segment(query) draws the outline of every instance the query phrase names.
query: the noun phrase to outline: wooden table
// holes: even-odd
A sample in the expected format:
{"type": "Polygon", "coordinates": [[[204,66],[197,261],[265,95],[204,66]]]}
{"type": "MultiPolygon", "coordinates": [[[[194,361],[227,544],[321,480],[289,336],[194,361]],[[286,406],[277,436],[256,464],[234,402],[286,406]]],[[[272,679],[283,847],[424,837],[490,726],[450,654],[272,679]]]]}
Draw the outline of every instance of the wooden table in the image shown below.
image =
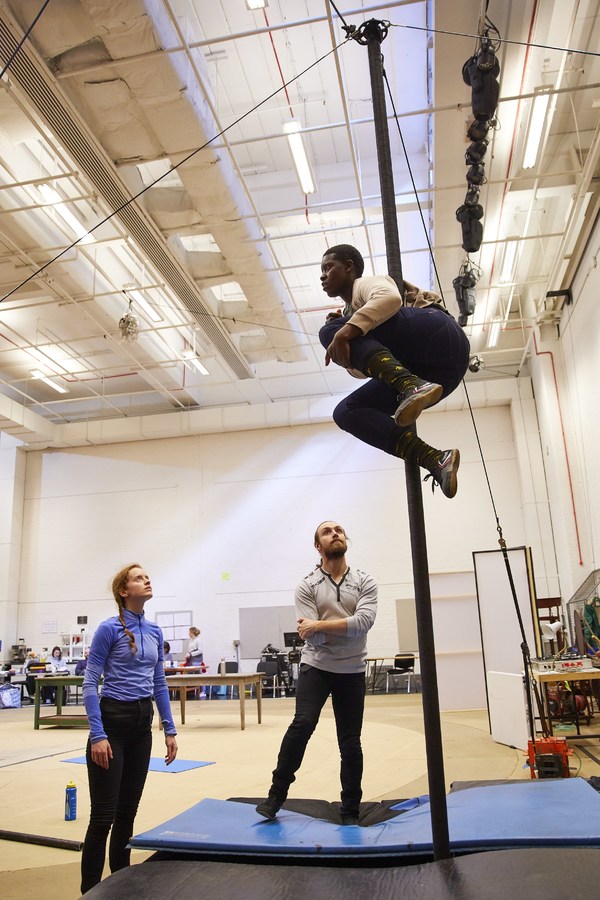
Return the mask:
{"type": "Polygon", "coordinates": [[[202,666],[165,666],[165,675],[184,674],[194,674],[204,672],[206,671],[206,667],[202,666]]]}
{"type": "MultiPolygon", "coordinates": [[[[567,681],[571,683],[588,681],[592,681],[600,679],[600,669],[596,668],[592,668],[571,672],[547,671],[541,672],[532,670],[533,677],[537,683],[544,686],[543,694],[544,702],[546,709],[546,718],[550,735],[553,735],[552,720],[547,695],[547,685],[551,683],[557,683],[563,681],[567,681]]],[[[563,735],[567,738],[581,736],[579,721],[579,716],[576,703],[574,700],[574,707],[573,716],[576,727],[576,735],[563,735]]],[[[584,737],[600,737],[600,734],[591,734],[585,733],[584,737]]]]}
{"type": "Polygon", "coordinates": [[[393,657],[366,657],[366,680],[368,685],[369,678],[371,678],[371,691],[374,695],[379,676],[383,673],[385,661],[391,661],[393,665],[393,657]]]}
{"type": "Polygon", "coordinates": [[[189,675],[170,675],[166,677],[167,684],[170,690],[178,690],[180,703],[181,725],[185,724],[186,689],[208,685],[228,685],[237,686],[239,695],[241,730],[245,730],[245,688],[255,686],[256,690],[258,724],[262,722],[262,673],[230,673],[223,675],[209,675],[205,674],[189,675]]]}
{"type": "Polygon", "coordinates": [[[79,686],[83,684],[84,676],[69,676],[47,675],[39,674],[35,680],[34,715],[34,729],[39,730],[40,724],[64,727],[78,727],[89,728],[89,723],[86,714],[62,714],[63,692],[60,688],[70,686],[79,686]],[[40,714],[41,696],[42,687],[56,687],[56,713],[42,717],[40,714]]]}
{"type": "MultiPolygon", "coordinates": [[[[34,729],[39,730],[40,724],[64,727],[89,727],[87,716],[83,714],[62,714],[63,699],[61,687],[83,685],[84,676],[40,675],[36,677],[34,705],[34,729]],[[57,688],[56,697],[56,714],[41,716],[41,690],[43,686],[57,688]]],[[[208,675],[204,673],[197,674],[171,675],[165,677],[170,690],[177,690],[179,694],[181,718],[181,725],[185,724],[186,689],[206,685],[228,685],[237,686],[239,695],[241,730],[245,730],[245,688],[255,686],[256,691],[258,724],[262,723],[262,673],[229,673],[225,675],[208,675]]]]}

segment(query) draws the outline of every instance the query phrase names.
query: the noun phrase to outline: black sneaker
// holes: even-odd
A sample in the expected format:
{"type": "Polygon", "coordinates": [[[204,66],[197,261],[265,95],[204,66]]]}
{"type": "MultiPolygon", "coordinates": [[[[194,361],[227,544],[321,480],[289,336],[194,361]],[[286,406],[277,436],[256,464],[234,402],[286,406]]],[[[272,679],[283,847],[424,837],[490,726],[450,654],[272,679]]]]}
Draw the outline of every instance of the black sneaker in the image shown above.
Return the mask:
{"type": "Polygon", "coordinates": [[[456,495],[458,486],[457,481],[457,474],[460,463],[460,453],[458,449],[452,449],[444,452],[440,460],[434,466],[433,470],[425,477],[424,482],[432,477],[432,490],[434,490],[436,484],[439,484],[445,496],[451,499],[456,495]]]}
{"type": "Polygon", "coordinates": [[[256,806],[256,812],[260,815],[269,820],[273,820],[276,818],[277,814],[281,807],[283,801],[280,801],[272,797],[267,797],[266,799],[256,806]]]}
{"type": "Polygon", "coordinates": [[[425,381],[422,382],[399,397],[400,403],[394,415],[394,419],[397,425],[401,427],[405,427],[414,423],[417,419],[423,410],[435,405],[442,398],[443,390],[441,385],[425,381]]]}
{"type": "Polygon", "coordinates": [[[359,826],[359,818],[357,814],[349,813],[342,813],[341,816],[342,825],[347,826],[359,826]]]}

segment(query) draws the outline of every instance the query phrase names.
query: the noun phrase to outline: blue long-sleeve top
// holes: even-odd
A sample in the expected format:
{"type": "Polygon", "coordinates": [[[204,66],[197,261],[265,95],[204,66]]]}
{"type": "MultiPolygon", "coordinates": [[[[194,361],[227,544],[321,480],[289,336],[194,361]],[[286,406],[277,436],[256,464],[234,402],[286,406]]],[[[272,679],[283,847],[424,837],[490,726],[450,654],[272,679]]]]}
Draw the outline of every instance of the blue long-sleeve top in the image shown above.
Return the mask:
{"type": "Polygon", "coordinates": [[[94,635],[91,645],[83,685],[83,699],[90,726],[90,739],[93,744],[107,738],[102,722],[98,691],[100,680],[103,676],[102,696],[121,701],[132,701],[148,698],[154,699],[167,736],[177,734],[172,717],[163,663],[163,637],[161,629],[154,623],[148,621],[143,613],[139,614],[124,609],[124,618],[127,628],[133,633],[138,651],[133,654],[128,637],[118,616],[113,617],[101,623],[94,635]]]}

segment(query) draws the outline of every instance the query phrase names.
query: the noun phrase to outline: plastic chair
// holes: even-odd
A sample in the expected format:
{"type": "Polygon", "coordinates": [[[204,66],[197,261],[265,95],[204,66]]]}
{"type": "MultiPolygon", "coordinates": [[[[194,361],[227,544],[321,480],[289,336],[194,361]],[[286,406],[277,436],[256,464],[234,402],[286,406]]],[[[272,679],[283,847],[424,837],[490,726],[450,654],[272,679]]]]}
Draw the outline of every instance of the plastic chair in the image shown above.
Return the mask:
{"type": "MultiPolygon", "coordinates": [[[[239,670],[239,666],[237,661],[225,661],[225,670],[226,674],[237,674],[239,670]]],[[[229,690],[231,699],[234,699],[234,691],[237,691],[237,687],[234,685],[225,685],[226,695],[229,690]]]]}
{"type": "Polygon", "coordinates": [[[262,690],[264,695],[265,690],[271,690],[273,698],[276,696],[276,692],[279,687],[279,666],[277,660],[262,660],[258,663],[256,671],[263,673],[262,684],[262,690]]]}
{"type": "Polygon", "coordinates": [[[414,654],[396,654],[393,667],[387,672],[388,684],[390,679],[396,687],[396,679],[403,677],[407,677],[407,693],[411,693],[411,675],[414,675],[415,658],[414,654]]]}

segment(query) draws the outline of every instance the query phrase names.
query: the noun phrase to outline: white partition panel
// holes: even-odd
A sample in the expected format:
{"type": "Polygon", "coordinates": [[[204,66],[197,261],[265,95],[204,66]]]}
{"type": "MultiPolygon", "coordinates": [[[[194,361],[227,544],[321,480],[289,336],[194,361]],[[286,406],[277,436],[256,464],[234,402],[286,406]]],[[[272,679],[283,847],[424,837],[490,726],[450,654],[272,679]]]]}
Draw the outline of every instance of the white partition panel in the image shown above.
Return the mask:
{"type": "MultiPolygon", "coordinates": [[[[521,676],[523,670],[522,637],[503,552],[500,550],[473,552],[476,582],[490,728],[491,735],[499,742],[523,748],[523,736],[527,730],[521,676]]],[[[513,581],[526,639],[531,656],[541,655],[541,639],[537,615],[533,567],[530,549],[525,546],[507,550],[513,581]]]]}

